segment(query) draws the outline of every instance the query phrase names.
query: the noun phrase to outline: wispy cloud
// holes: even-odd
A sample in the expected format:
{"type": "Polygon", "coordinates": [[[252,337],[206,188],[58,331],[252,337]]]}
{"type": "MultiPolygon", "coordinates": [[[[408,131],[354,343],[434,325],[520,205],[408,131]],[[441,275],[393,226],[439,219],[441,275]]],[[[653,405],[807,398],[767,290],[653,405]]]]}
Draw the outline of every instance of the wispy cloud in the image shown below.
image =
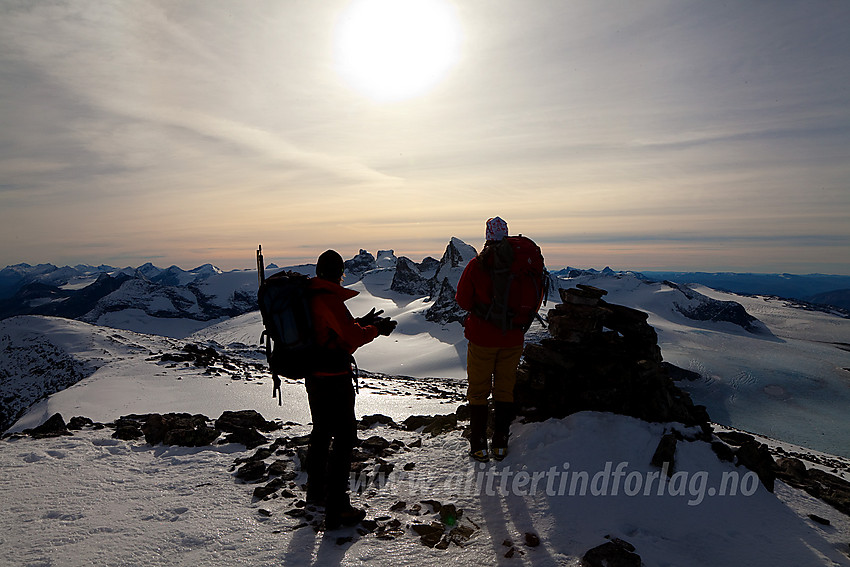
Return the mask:
{"type": "MultiPolygon", "coordinates": [[[[433,92],[408,102],[381,105],[352,92],[334,72],[332,50],[336,20],[345,2],[175,2],[101,0],[41,3],[8,1],[0,5],[0,234],[5,243],[0,264],[21,261],[98,261],[89,248],[106,238],[129,256],[157,255],[164,249],[217,251],[233,258],[260,236],[294,252],[311,246],[390,247],[401,241],[417,252],[452,235],[479,239],[483,220],[497,213],[508,217],[512,227],[545,240],[561,264],[576,264],[570,255],[605,258],[605,246],[630,251],[623,261],[659,265],[664,252],[683,264],[692,261],[677,249],[693,246],[694,261],[723,263],[731,253],[758,263],[771,250],[800,253],[789,262],[821,261],[850,270],[850,229],[845,220],[850,210],[850,116],[846,3],[695,3],[595,1],[456,4],[465,35],[458,65],[433,92]]],[[[184,252],[187,264],[213,260],[184,252]]]]}

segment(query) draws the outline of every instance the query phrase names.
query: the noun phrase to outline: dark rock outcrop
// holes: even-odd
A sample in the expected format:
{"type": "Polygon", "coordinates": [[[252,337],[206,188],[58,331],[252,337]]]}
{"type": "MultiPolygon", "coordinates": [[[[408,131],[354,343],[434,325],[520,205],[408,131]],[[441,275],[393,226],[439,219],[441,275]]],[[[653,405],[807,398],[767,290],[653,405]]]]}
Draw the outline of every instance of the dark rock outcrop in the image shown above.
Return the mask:
{"type": "Polygon", "coordinates": [[[611,541],[591,549],[582,557],[581,564],[584,567],[642,567],[641,557],[635,553],[635,547],[629,543],[617,538],[609,538],[611,541]]]}
{"type": "Polygon", "coordinates": [[[396,292],[411,295],[430,295],[432,282],[424,277],[423,277],[417,265],[408,258],[403,256],[397,259],[393,278],[390,289],[396,292]]]}
{"type": "Polygon", "coordinates": [[[533,420],[560,417],[586,410],[610,412],[626,415],[652,422],[678,422],[688,426],[700,425],[708,434],[710,430],[708,414],[703,406],[694,405],[689,396],[675,385],[669,374],[669,366],[663,363],[656,332],[647,322],[648,314],[625,306],[607,303],[602,298],[608,292],[591,286],[581,285],[574,289],[559,290],[563,301],[548,312],[550,338],[545,338],[538,344],[527,344],[518,373],[515,397],[522,413],[533,420]]]}
{"type": "Polygon", "coordinates": [[[55,413],[43,423],[34,428],[22,431],[34,438],[44,438],[73,435],[68,429],[63,417],[60,413],[55,413]]]}
{"type": "Polygon", "coordinates": [[[425,316],[426,320],[437,323],[446,324],[455,321],[462,322],[466,316],[466,312],[460,308],[455,299],[456,291],[447,278],[443,278],[439,291],[431,307],[426,311],[425,316]]]}
{"type": "Polygon", "coordinates": [[[345,273],[357,278],[367,271],[377,268],[375,257],[365,249],[360,249],[359,254],[344,262],[345,269],[345,273]]]}

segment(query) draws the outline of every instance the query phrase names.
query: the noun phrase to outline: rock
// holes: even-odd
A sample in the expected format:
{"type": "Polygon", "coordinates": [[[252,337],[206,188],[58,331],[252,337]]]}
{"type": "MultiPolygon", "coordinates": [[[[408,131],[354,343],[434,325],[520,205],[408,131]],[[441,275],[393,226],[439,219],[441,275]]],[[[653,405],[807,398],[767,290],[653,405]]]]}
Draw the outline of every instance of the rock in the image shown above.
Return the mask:
{"type": "Polygon", "coordinates": [[[24,430],[23,433],[27,434],[36,439],[63,436],[68,436],[73,435],[67,428],[65,421],[60,413],[54,413],[50,418],[35,428],[24,430]]]}
{"type": "Polygon", "coordinates": [[[722,461],[729,462],[734,462],[734,450],[730,446],[725,443],[721,441],[711,441],[711,447],[713,451],[722,461]]]}
{"type": "Polygon", "coordinates": [[[791,457],[784,457],[777,460],[776,464],[778,468],[778,472],[782,475],[783,480],[791,480],[798,485],[804,482],[807,476],[807,471],[804,463],[799,459],[791,457]]]}
{"type": "Polygon", "coordinates": [[[423,500],[419,502],[430,507],[434,513],[439,513],[442,508],[442,503],[438,501],[428,499],[430,500],[423,500]]]}
{"type": "Polygon", "coordinates": [[[423,277],[418,267],[409,258],[402,257],[397,260],[396,268],[390,288],[393,291],[404,294],[421,296],[431,294],[431,282],[427,279],[423,277]]]}
{"type": "Polygon", "coordinates": [[[267,472],[270,476],[279,476],[284,475],[288,472],[294,472],[287,470],[287,461],[280,459],[276,460],[268,467],[267,472]]]}
{"type": "Polygon", "coordinates": [[[444,325],[452,322],[462,322],[465,318],[467,313],[458,305],[455,299],[456,291],[447,278],[444,278],[440,284],[439,290],[436,297],[431,306],[424,314],[427,321],[439,323],[444,325]]]}
{"type": "MultiPolygon", "coordinates": [[[[408,431],[414,431],[421,428],[423,434],[430,433],[433,437],[457,427],[457,418],[456,414],[447,414],[449,415],[426,416],[419,415],[407,417],[402,423],[408,431]]],[[[409,445],[414,448],[414,442],[409,445]]]]}
{"type": "Polygon", "coordinates": [[[281,428],[280,424],[266,420],[258,411],[247,409],[238,411],[226,411],[215,421],[215,428],[224,432],[234,432],[241,429],[252,428],[262,431],[269,432],[277,430],[281,428]]]}
{"type": "Polygon", "coordinates": [[[581,561],[582,567],[641,567],[641,557],[633,552],[633,546],[630,546],[632,550],[623,545],[622,539],[615,541],[610,541],[597,547],[593,548],[586,552],[581,561]]]}
{"type": "Polygon", "coordinates": [[[525,542],[526,546],[531,547],[536,547],[540,545],[540,540],[538,535],[530,532],[525,532],[525,542]]]}
{"type": "Polygon", "coordinates": [[[355,278],[359,278],[365,272],[376,268],[377,266],[374,256],[364,249],[360,249],[359,254],[344,262],[345,273],[355,278]]]}
{"type": "Polygon", "coordinates": [[[382,437],[376,435],[368,438],[360,442],[360,447],[365,450],[369,451],[376,454],[380,454],[390,446],[390,442],[382,437]]]}
{"type": "Polygon", "coordinates": [[[608,303],[601,299],[605,291],[588,286],[571,290],[561,290],[563,301],[548,312],[549,338],[525,345],[523,361],[518,369],[515,396],[519,414],[530,420],[561,418],[579,411],[598,411],[622,414],[653,422],[677,422],[689,426],[700,426],[706,436],[711,432],[710,419],[704,406],[694,405],[688,394],[677,387],[670,376],[671,366],[664,363],[658,343],[657,333],[648,323],[646,313],[628,307],[608,303]]]}
{"type": "Polygon", "coordinates": [[[437,522],[434,522],[430,524],[415,524],[411,525],[411,528],[420,538],[421,543],[429,547],[434,547],[443,539],[444,529],[443,525],[437,522]]]}
{"type": "Polygon", "coordinates": [[[259,433],[256,429],[249,427],[233,428],[231,433],[224,438],[227,443],[242,443],[246,448],[251,449],[268,443],[269,439],[259,433]]]}
{"type": "Polygon", "coordinates": [[[124,440],[135,440],[144,436],[144,434],[140,428],[136,425],[125,425],[118,427],[112,435],[113,438],[124,440]]]}
{"type": "Polygon", "coordinates": [[[728,432],[718,432],[717,436],[730,445],[736,446],[740,446],[747,442],[755,441],[755,438],[751,435],[740,432],[730,431],[728,432]]]}
{"type": "Polygon", "coordinates": [[[359,426],[364,429],[368,429],[377,424],[385,425],[387,426],[396,427],[397,425],[391,417],[381,414],[374,414],[367,416],[363,416],[359,422],[359,426]]]}
{"type": "Polygon", "coordinates": [[[677,437],[673,434],[669,433],[662,436],[651,460],[651,464],[656,467],[663,468],[664,463],[668,463],[667,473],[670,477],[673,473],[675,454],[677,443],[677,437]]]}
{"type": "Polygon", "coordinates": [[[67,429],[72,430],[80,430],[86,427],[94,427],[95,423],[90,419],[86,417],[79,416],[75,416],[70,419],[67,426],[67,429]]]}
{"type": "Polygon", "coordinates": [[[211,444],[220,435],[219,431],[213,428],[204,425],[193,429],[173,429],[166,432],[162,442],[166,445],[172,445],[190,447],[198,447],[211,444]]]}
{"type": "Polygon", "coordinates": [[[827,526],[831,525],[831,524],[830,520],[826,519],[815,514],[808,514],[808,517],[815,522],[819,524],[827,526]]]}
{"type": "Polygon", "coordinates": [[[144,422],[141,427],[147,443],[154,445],[161,443],[169,445],[200,446],[208,444],[215,440],[219,434],[215,429],[209,428],[206,424],[209,419],[202,415],[192,415],[185,413],[170,413],[162,415],[154,413],[144,417],[144,422]]]}
{"type": "Polygon", "coordinates": [[[264,462],[260,461],[249,461],[237,470],[235,474],[236,477],[246,482],[250,482],[259,480],[265,476],[266,472],[266,466],[264,462]]]}
{"type": "Polygon", "coordinates": [[[450,526],[454,526],[461,517],[462,517],[463,511],[456,508],[455,504],[448,503],[441,506],[439,512],[441,522],[446,525],[450,526]]]}
{"type": "Polygon", "coordinates": [[[739,465],[742,465],[751,470],[756,472],[761,482],[769,492],[773,492],[776,475],[776,464],[767,446],[754,440],[742,444],[735,454],[739,465]]]}
{"type": "Polygon", "coordinates": [[[267,483],[266,485],[255,488],[253,492],[254,498],[261,500],[269,497],[284,486],[284,482],[281,478],[276,478],[267,483]]]}

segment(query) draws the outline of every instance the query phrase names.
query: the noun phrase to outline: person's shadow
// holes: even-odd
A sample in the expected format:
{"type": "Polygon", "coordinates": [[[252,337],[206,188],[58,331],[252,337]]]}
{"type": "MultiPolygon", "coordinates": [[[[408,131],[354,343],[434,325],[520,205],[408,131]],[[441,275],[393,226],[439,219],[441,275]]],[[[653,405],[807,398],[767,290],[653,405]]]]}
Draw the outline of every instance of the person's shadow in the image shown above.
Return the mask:
{"type": "MultiPolygon", "coordinates": [[[[512,548],[516,548],[517,553],[525,553],[525,560],[534,565],[560,565],[543,539],[536,547],[527,547],[525,541],[525,533],[531,533],[538,536],[533,519],[524,496],[511,494],[510,488],[507,494],[501,495],[497,487],[494,495],[490,495],[483,491],[479,496],[481,515],[481,527],[489,533],[494,554],[499,564],[516,565],[516,557],[510,558],[505,556],[512,548]],[[509,541],[512,545],[505,545],[509,541]]],[[[481,473],[486,473],[492,466],[497,471],[503,471],[509,467],[513,470],[517,466],[504,462],[491,465],[481,473]]]]}
{"type": "Polygon", "coordinates": [[[341,564],[351,544],[362,537],[352,528],[336,530],[315,532],[312,526],[305,526],[295,531],[286,550],[280,558],[280,564],[285,565],[303,565],[332,566],[341,564]]]}

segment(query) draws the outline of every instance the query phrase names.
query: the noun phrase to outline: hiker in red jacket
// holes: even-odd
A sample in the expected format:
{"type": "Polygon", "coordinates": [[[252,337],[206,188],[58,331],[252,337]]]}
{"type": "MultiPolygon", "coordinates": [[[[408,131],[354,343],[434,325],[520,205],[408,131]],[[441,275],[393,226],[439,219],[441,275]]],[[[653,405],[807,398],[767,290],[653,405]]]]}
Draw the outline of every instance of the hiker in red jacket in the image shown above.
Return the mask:
{"type": "Polygon", "coordinates": [[[307,457],[308,486],[306,499],[309,504],[326,505],[325,527],[330,530],[343,525],[355,525],[365,517],[365,511],[353,507],[350,502],[348,490],[352,453],[356,438],[355,395],[352,353],[361,346],[372,341],[379,335],[390,335],[398,323],[373,311],[361,319],[355,319],[343,304],[359,293],[341,286],[345,263],[336,251],[328,250],[318,258],[315,277],[310,280],[312,315],[317,344],[322,348],[320,359],[315,361],[314,370],[305,380],[313,425],[307,457]],[[331,439],[334,447],[330,451],[331,439]]]}
{"type": "Polygon", "coordinates": [[[492,245],[508,237],[508,227],[504,220],[496,216],[486,222],[486,237],[487,243],[481,253],[470,261],[459,280],[456,295],[457,304],[469,313],[464,323],[464,335],[468,339],[467,360],[468,388],[467,397],[470,410],[471,433],[470,442],[470,455],[478,461],[488,461],[490,457],[487,440],[488,398],[492,393],[494,404],[494,431],[492,441],[493,457],[500,460],[506,457],[510,424],[514,417],[514,390],[517,369],[523,349],[524,339],[524,330],[520,328],[502,328],[483,318],[480,307],[490,305],[493,295],[493,281],[487,265],[492,245]]]}

